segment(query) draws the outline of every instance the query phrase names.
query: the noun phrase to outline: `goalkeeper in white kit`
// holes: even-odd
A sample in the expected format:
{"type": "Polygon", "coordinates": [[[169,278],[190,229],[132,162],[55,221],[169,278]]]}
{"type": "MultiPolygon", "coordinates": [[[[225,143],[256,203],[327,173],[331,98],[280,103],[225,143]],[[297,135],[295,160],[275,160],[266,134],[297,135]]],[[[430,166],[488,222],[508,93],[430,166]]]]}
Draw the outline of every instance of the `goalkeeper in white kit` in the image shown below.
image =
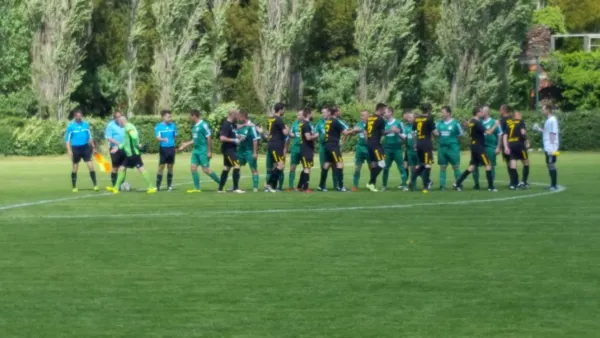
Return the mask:
{"type": "Polygon", "coordinates": [[[557,118],[553,114],[552,107],[548,105],[544,105],[542,109],[546,119],[543,129],[538,125],[534,125],[534,130],[543,133],[543,147],[545,154],[547,167],[548,167],[551,183],[549,190],[558,190],[557,181],[557,176],[556,161],[559,154],[559,127],[557,118]]]}

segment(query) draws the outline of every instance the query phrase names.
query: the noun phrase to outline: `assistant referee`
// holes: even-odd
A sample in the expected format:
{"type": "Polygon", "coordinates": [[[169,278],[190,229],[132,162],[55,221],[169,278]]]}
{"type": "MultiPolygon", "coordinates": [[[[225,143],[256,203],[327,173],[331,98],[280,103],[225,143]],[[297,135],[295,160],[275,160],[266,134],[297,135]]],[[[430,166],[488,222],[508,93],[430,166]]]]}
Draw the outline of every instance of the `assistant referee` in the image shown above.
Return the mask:
{"type": "Polygon", "coordinates": [[[82,159],[86,163],[89,170],[90,176],[94,186],[94,191],[99,191],[99,188],[97,187],[96,174],[91,160],[92,156],[95,151],[95,144],[93,140],[89,125],[86,121],[83,121],[81,110],[74,113],[74,118],[69,124],[66,131],[64,139],[68,155],[72,162],[72,168],[71,179],[73,192],[78,192],[77,185],[77,176],[79,163],[82,159]]]}
{"type": "Polygon", "coordinates": [[[155,136],[160,143],[159,156],[159,164],[157,172],[156,183],[157,190],[160,190],[164,172],[165,164],[167,167],[167,190],[172,191],[173,172],[174,168],[176,151],[175,148],[176,142],[176,138],[178,135],[176,124],[172,120],[172,114],[170,110],[162,110],[161,115],[163,121],[157,124],[155,128],[155,136]]]}

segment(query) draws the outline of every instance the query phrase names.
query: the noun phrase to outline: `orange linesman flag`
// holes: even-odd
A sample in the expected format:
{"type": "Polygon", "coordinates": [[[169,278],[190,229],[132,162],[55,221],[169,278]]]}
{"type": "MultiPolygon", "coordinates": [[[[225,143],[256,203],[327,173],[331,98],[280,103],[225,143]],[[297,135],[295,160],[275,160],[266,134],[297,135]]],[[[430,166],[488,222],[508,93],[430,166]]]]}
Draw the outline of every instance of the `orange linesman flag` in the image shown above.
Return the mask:
{"type": "Polygon", "coordinates": [[[100,153],[96,152],[94,155],[94,157],[100,168],[102,172],[107,173],[111,171],[111,166],[110,162],[106,161],[102,155],[100,153]]]}

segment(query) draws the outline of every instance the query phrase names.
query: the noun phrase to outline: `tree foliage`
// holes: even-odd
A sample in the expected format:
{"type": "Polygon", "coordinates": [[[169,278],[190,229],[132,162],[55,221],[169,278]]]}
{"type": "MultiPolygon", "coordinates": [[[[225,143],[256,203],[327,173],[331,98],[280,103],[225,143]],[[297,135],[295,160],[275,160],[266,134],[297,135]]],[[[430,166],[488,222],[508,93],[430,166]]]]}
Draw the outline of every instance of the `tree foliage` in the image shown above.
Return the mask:
{"type": "Polygon", "coordinates": [[[556,6],[548,6],[544,8],[535,11],[533,17],[533,24],[540,24],[548,27],[555,34],[563,34],[567,33],[565,18],[560,8],[556,6]]]}
{"type": "Polygon", "coordinates": [[[558,53],[554,54],[552,59],[548,62],[547,67],[549,71],[550,78],[554,85],[561,89],[564,100],[562,104],[566,110],[576,109],[580,110],[595,109],[600,107],[600,51],[590,53],[582,52],[564,54],[558,53]]]}

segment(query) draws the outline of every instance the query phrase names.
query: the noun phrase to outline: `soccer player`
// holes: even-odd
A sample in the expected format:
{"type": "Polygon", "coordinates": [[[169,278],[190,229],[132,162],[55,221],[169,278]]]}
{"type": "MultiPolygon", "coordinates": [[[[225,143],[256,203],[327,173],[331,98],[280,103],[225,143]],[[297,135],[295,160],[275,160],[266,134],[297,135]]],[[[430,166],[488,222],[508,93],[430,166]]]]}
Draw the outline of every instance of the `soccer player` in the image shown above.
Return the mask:
{"type": "Polygon", "coordinates": [[[404,156],[404,165],[407,170],[410,174],[409,187],[402,191],[413,190],[416,188],[416,182],[417,178],[415,169],[418,164],[418,158],[417,153],[415,149],[415,144],[413,134],[413,125],[415,117],[413,112],[410,111],[404,114],[404,118],[405,122],[403,126],[404,133],[406,136],[406,148],[404,156]]]}
{"type": "Polygon", "coordinates": [[[125,154],[123,150],[119,149],[119,145],[124,142],[124,129],[118,124],[117,120],[122,114],[119,112],[115,112],[113,115],[113,119],[107,125],[105,131],[105,139],[107,140],[109,147],[109,151],[111,151],[111,162],[112,166],[111,173],[111,184],[114,186],[116,183],[119,169],[123,163],[125,159],[125,154]],[[117,149],[113,154],[112,150],[116,148],[117,149]]]}
{"type": "Polygon", "coordinates": [[[326,158],[320,181],[319,186],[323,188],[326,182],[328,169],[334,164],[333,173],[337,186],[335,186],[335,190],[341,192],[346,192],[348,191],[344,185],[343,174],[343,160],[341,151],[340,142],[342,135],[350,135],[353,131],[348,128],[339,118],[341,114],[339,108],[334,106],[329,109],[331,114],[330,118],[325,121],[325,140],[326,158]]]}
{"type": "Polygon", "coordinates": [[[416,177],[423,175],[422,178],[424,186],[424,192],[427,192],[431,188],[432,182],[430,178],[431,168],[433,161],[433,154],[432,135],[437,127],[430,113],[432,108],[430,104],[426,103],[421,105],[422,115],[416,117],[413,126],[413,135],[416,139],[416,150],[419,163],[416,167],[416,177]]]}
{"type": "Polygon", "coordinates": [[[258,142],[260,138],[258,132],[248,119],[248,112],[244,110],[240,110],[238,117],[238,134],[243,138],[238,147],[238,158],[241,166],[248,165],[252,173],[253,191],[258,193],[259,176],[257,167],[258,147],[258,142]]]}
{"type": "Polygon", "coordinates": [[[385,121],[382,115],[385,111],[386,105],[382,103],[377,103],[374,115],[369,117],[367,123],[367,127],[365,133],[369,154],[370,166],[371,170],[370,179],[366,187],[373,192],[377,192],[376,185],[376,181],[378,176],[385,167],[385,160],[383,148],[381,144],[381,139],[385,130],[385,121]]]}
{"type": "Polygon", "coordinates": [[[168,110],[162,110],[161,115],[163,121],[157,124],[155,128],[155,135],[159,143],[159,163],[156,180],[156,186],[158,191],[160,191],[165,165],[167,166],[167,190],[172,191],[173,172],[175,161],[176,149],[175,151],[176,138],[178,135],[176,124],[172,120],[172,113],[168,110]]]}
{"type": "Polygon", "coordinates": [[[358,135],[358,139],[355,150],[355,169],[353,177],[353,186],[352,191],[354,192],[358,191],[358,185],[360,180],[360,176],[362,167],[365,162],[369,163],[369,153],[365,137],[365,132],[369,115],[369,111],[362,111],[360,114],[360,120],[355,127],[353,131],[354,134],[358,135]]]}
{"type": "Polygon", "coordinates": [[[549,189],[553,191],[558,189],[557,180],[556,158],[559,152],[559,127],[557,119],[553,114],[552,107],[549,105],[543,105],[542,111],[546,118],[543,129],[538,126],[534,127],[534,129],[543,134],[543,145],[546,159],[546,163],[548,168],[551,181],[551,184],[549,189]]]}
{"type": "Polygon", "coordinates": [[[77,177],[79,162],[83,159],[87,166],[94,187],[94,191],[99,191],[97,185],[96,174],[92,162],[92,155],[96,150],[95,145],[89,125],[84,119],[83,121],[82,112],[77,110],[74,114],[74,120],[70,122],[66,130],[65,137],[64,139],[68,155],[72,162],[72,171],[71,175],[72,187],[72,192],[78,192],[77,185],[77,177]]]}
{"type": "Polygon", "coordinates": [[[282,116],[286,107],[281,103],[276,103],[274,107],[274,116],[268,119],[268,139],[267,156],[271,156],[274,164],[273,170],[269,179],[267,186],[267,191],[272,192],[276,192],[276,187],[281,175],[283,175],[283,171],[285,166],[285,137],[289,135],[289,130],[282,120],[282,116]]]}
{"type": "Polygon", "coordinates": [[[288,180],[289,182],[289,186],[288,191],[293,191],[296,172],[296,166],[300,163],[302,155],[301,150],[301,145],[302,137],[300,129],[300,125],[304,122],[304,111],[300,109],[297,113],[297,120],[293,123],[291,127],[288,141],[290,152],[290,161],[289,176],[288,180]]]}
{"type": "MultiPolygon", "coordinates": [[[[497,162],[497,154],[501,153],[502,137],[502,128],[499,121],[497,121],[491,117],[489,106],[484,106],[482,109],[483,118],[482,123],[487,130],[493,130],[492,134],[486,134],[485,139],[485,150],[487,158],[490,160],[492,167],[492,175],[495,181],[495,169],[497,162]]],[[[477,167],[473,173],[473,176],[475,184],[474,189],[478,190],[480,189],[479,182],[479,171],[477,167]]]]}
{"type": "Polygon", "coordinates": [[[395,162],[401,176],[401,184],[398,188],[402,189],[406,187],[408,176],[403,164],[403,153],[402,148],[403,140],[407,138],[403,131],[403,127],[402,122],[394,118],[394,112],[392,108],[386,107],[384,114],[384,118],[386,121],[385,129],[384,146],[385,167],[383,171],[382,186],[382,190],[386,191],[389,177],[389,173],[393,163],[395,162]]]}
{"type": "MultiPolygon", "coordinates": [[[[141,156],[141,149],[138,131],[134,125],[128,122],[125,116],[120,116],[118,120],[119,125],[124,128],[125,134],[124,142],[120,145],[118,149],[122,149],[125,153],[126,156],[124,161],[119,170],[118,178],[116,184],[112,187],[107,187],[106,189],[116,194],[119,193],[119,189],[125,178],[125,173],[126,169],[137,168],[147,185],[148,186],[147,193],[150,194],[156,193],[157,189],[151,186],[151,183],[147,171],[145,171],[143,162],[141,156]]],[[[115,152],[119,151],[115,147],[111,152],[115,152]]]]}
{"type": "Polygon", "coordinates": [[[493,179],[491,162],[490,162],[485,153],[485,135],[491,133],[491,130],[486,130],[481,121],[483,113],[481,107],[476,107],[473,111],[473,117],[468,124],[469,132],[471,139],[471,159],[470,164],[467,170],[465,170],[457,181],[453,186],[460,192],[462,189],[462,184],[469,174],[473,172],[478,165],[484,165],[486,169],[486,174],[488,185],[488,190],[491,192],[496,192],[493,179]]]}
{"type": "Polygon", "coordinates": [[[312,112],[309,108],[302,111],[302,120],[299,124],[301,156],[301,161],[303,168],[297,188],[299,191],[303,191],[310,194],[312,192],[309,187],[311,169],[314,163],[314,140],[320,137],[319,135],[311,124],[312,118],[312,112]]]}
{"type": "Polygon", "coordinates": [[[505,132],[503,136],[503,141],[505,154],[510,155],[510,190],[514,190],[518,188],[526,189],[530,186],[528,184],[529,168],[529,163],[527,150],[528,146],[528,142],[526,132],[526,127],[525,123],[522,119],[522,113],[515,111],[512,118],[506,119],[502,128],[505,132]],[[523,180],[520,184],[517,170],[517,162],[519,159],[523,165],[523,180]]]}
{"type": "MultiPolygon", "coordinates": [[[[498,128],[502,129],[502,126],[506,125],[506,121],[510,118],[510,109],[506,104],[502,104],[500,108],[500,117],[499,124],[498,128]]],[[[507,171],[510,178],[510,155],[506,154],[503,150],[501,152],[503,159],[503,160],[506,165],[507,171]]],[[[504,140],[502,135],[500,138],[501,151],[504,149],[503,144],[504,140]]],[[[501,130],[504,134],[507,130],[501,130]]]]}
{"type": "MultiPolygon", "coordinates": [[[[324,165],[326,161],[326,135],[325,124],[326,120],[330,118],[330,109],[327,105],[321,109],[321,119],[317,123],[316,129],[319,134],[319,158],[321,169],[321,175],[327,176],[329,168],[325,169],[324,165]]],[[[327,192],[327,189],[325,185],[317,187],[320,192],[327,192]]],[[[333,187],[337,187],[335,175],[332,175],[333,187]]]]}
{"type": "Polygon", "coordinates": [[[212,157],[212,139],[210,127],[207,122],[200,118],[200,111],[196,110],[192,110],[190,113],[190,118],[193,124],[192,129],[192,140],[185,142],[180,145],[179,150],[182,151],[189,146],[193,144],[194,145],[191,157],[191,173],[194,185],[194,189],[188,190],[187,193],[201,193],[200,180],[198,170],[198,166],[202,167],[202,171],[218,184],[220,184],[220,180],[216,173],[212,172],[210,168],[210,160],[212,157]]]}
{"type": "Polygon", "coordinates": [[[452,166],[456,183],[461,174],[460,169],[460,144],[459,139],[463,134],[463,130],[459,123],[452,118],[452,112],[450,107],[446,106],[441,109],[441,115],[442,119],[437,124],[436,128],[439,135],[438,146],[438,163],[440,166],[440,190],[446,190],[446,171],[449,164],[452,166]]]}
{"type": "Polygon", "coordinates": [[[223,157],[223,165],[218,192],[221,193],[226,192],[223,190],[227,181],[230,169],[233,168],[233,193],[244,193],[244,190],[239,189],[240,171],[240,163],[237,156],[237,146],[244,138],[238,138],[236,125],[234,124],[237,117],[237,111],[233,109],[229,111],[228,116],[221,126],[220,132],[221,150],[223,157]]]}

